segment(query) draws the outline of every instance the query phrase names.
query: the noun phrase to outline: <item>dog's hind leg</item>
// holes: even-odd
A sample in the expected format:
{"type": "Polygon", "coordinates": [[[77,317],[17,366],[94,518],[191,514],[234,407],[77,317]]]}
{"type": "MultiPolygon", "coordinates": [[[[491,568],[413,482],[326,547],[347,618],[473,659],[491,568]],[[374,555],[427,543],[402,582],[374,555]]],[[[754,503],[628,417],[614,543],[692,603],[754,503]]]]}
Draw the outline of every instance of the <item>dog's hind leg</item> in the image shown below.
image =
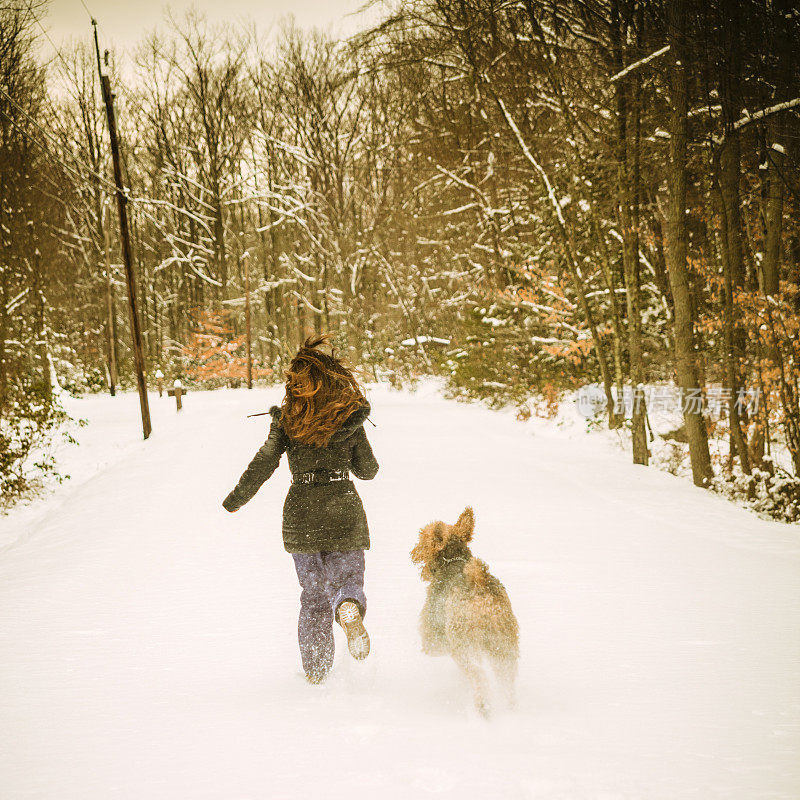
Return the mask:
{"type": "Polygon", "coordinates": [[[502,696],[509,708],[513,709],[516,704],[516,691],[517,661],[516,657],[494,657],[492,661],[493,668],[497,679],[502,696]]]}
{"type": "Polygon", "coordinates": [[[438,624],[427,603],[420,617],[419,631],[421,639],[423,652],[432,656],[440,656],[447,653],[446,644],[443,630],[441,624],[438,624]]]}
{"type": "Polygon", "coordinates": [[[476,708],[483,717],[489,717],[488,686],[485,671],[473,652],[466,649],[458,649],[452,653],[454,660],[467,677],[473,692],[473,697],[476,708]]]}

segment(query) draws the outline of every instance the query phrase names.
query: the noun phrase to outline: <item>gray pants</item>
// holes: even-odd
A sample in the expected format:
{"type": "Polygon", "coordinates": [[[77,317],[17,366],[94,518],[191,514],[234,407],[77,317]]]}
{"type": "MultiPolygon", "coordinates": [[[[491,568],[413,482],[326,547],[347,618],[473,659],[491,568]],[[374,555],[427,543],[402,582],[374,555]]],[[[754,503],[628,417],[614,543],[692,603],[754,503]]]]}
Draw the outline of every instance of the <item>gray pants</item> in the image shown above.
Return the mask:
{"type": "Polygon", "coordinates": [[[364,549],[342,552],[294,553],[293,557],[299,581],[302,588],[298,630],[298,638],[303,668],[307,675],[323,676],[332,666],[334,654],[333,622],[338,607],[344,600],[354,600],[360,608],[362,615],[366,613],[366,599],[363,586],[365,566],[364,549]]]}

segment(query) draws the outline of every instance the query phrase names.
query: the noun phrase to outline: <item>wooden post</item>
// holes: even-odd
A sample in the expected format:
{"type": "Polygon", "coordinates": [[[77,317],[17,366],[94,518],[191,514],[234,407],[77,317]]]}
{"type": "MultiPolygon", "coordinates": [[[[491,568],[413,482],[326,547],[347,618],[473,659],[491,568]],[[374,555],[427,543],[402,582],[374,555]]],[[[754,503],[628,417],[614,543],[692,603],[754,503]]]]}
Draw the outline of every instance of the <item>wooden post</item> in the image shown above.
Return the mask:
{"type": "Polygon", "coordinates": [[[176,400],[176,409],[178,413],[182,410],[182,397],[186,392],[182,386],[182,382],[178,379],[176,379],[173,384],[173,388],[168,390],[168,396],[174,396],[176,400]]]}
{"type": "Polygon", "coordinates": [[[111,396],[115,396],[117,378],[116,351],[116,331],[113,300],[113,284],[111,272],[110,245],[110,213],[106,202],[104,209],[105,217],[103,226],[104,234],[105,264],[106,278],[107,322],[108,357],[109,361],[109,390],[111,396]]]}
{"type": "Polygon", "coordinates": [[[142,420],[143,438],[147,439],[152,431],[145,379],[145,366],[140,325],[137,308],[135,279],[130,238],[129,234],[127,210],[127,199],[123,183],[116,123],[110,80],[102,71],[97,33],[96,21],[92,20],[94,27],[94,34],[97,60],[103,98],[106,109],[113,165],[120,226],[121,247],[126,276],[135,367],[142,420]]]}
{"type": "Polygon", "coordinates": [[[250,294],[249,264],[250,260],[249,253],[245,251],[244,256],[245,286],[245,304],[246,326],[247,367],[247,388],[251,390],[253,385],[252,378],[252,342],[251,319],[250,294]]]}
{"type": "Polygon", "coordinates": [[[155,375],[159,397],[163,397],[163,382],[164,376],[163,372],[158,368],[155,375]]]}

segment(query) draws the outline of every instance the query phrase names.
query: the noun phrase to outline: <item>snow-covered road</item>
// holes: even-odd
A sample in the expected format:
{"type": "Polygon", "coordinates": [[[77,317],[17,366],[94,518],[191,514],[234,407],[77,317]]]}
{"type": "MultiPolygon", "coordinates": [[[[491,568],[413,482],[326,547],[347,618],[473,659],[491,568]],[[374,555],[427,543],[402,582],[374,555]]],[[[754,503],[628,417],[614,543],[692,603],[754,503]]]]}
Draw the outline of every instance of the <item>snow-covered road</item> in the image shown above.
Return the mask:
{"type": "Polygon", "coordinates": [[[289,476],[286,464],[237,515],[227,515],[219,504],[265,436],[265,418],[244,418],[278,400],[278,390],[190,393],[179,417],[171,400],[153,397],[155,434],[148,443],[138,442],[135,396],[93,397],[72,404],[90,422],[73,453],[75,480],[45,502],[0,522],[0,604],[0,796],[5,800],[162,800],[294,798],[514,798],[559,800],[750,800],[800,797],[800,535],[797,528],[764,521],[667,474],[628,465],[628,457],[600,440],[441,398],[427,385],[417,395],[372,389],[375,427],[367,429],[382,468],[375,482],[359,484],[374,537],[366,568],[373,655],[363,664],[352,663],[340,643],[334,675],[325,687],[308,687],[300,675],[295,639],[298,589],[292,563],[280,544],[280,511],[289,476]],[[452,662],[421,655],[415,626],[424,590],[408,557],[419,527],[435,517],[453,521],[467,503],[478,517],[474,549],[506,584],[522,628],[522,654],[518,709],[484,722],[470,708],[468,691],[452,662]]]}

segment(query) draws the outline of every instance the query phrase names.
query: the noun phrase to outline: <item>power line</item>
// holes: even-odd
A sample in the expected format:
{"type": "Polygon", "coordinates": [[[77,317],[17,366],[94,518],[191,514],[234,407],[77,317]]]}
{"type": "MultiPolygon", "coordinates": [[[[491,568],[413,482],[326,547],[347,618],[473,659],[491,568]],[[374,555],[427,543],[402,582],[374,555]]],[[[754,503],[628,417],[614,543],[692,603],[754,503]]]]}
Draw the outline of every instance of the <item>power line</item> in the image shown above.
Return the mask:
{"type": "Polygon", "coordinates": [[[73,82],[70,70],[70,66],[63,55],[60,50],[55,44],[47,31],[39,19],[35,17],[36,23],[48,41],[58,57],[64,66],[65,73],[70,80],[68,81],[68,91],[76,102],[80,103],[80,99],[75,89],[71,86],[69,84],[73,82]]]}
{"type": "Polygon", "coordinates": [[[80,1],[87,13],[89,17],[93,24],[95,23],[95,19],[84,0],[80,0],[80,1]]]}
{"type": "Polygon", "coordinates": [[[85,184],[87,179],[76,169],[72,167],[52,153],[44,144],[19,125],[19,123],[11,116],[4,109],[0,108],[0,113],[31,142],[39,147],[49,158],[57,163],[85,184]]]}
{"type": "MultiPolygon", "coordinates": [[[[62,149],[62,144],[46,130],[21,106],[0,86],[0,93],[22,114],[50,141],[60,150],[62,149]]],[[[1,110],[4,115],[18,130],[40,146],[52,158],[64,166],[69,169],[62,159],[50,152],[47,147],[30,135],[30,133],[19,125],[16,120],[7,113],[1,110]]],[[[114,192],[118,191],[116,185],[100,174],[80,162],[77,157],[68,149],[64,148],[66,151],[79,166],[79,168],[84,170],[102,182],[114,192]]]]}
{"type": "Polygon", "coordinates": [[[60,50],[55,44],[49,34],[46,28],[42,24],[39,18],[35,16],[35,21],[37,25],[47,39],[51,45],[56,54],[62,62],[67,70],[69,69],[69,66],[60,50]]]}

